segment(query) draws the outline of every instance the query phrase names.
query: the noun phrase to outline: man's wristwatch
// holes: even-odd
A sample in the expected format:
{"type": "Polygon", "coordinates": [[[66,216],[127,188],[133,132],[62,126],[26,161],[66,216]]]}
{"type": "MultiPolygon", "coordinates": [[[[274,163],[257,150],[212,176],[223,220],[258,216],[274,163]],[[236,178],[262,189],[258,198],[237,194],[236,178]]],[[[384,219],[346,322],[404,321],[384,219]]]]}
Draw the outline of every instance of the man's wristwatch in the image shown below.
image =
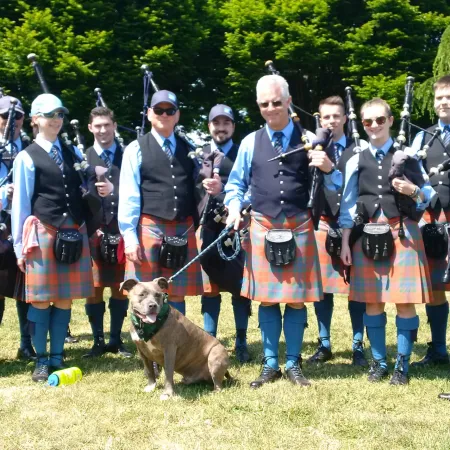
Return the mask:
{"type": "Polygon", "coordinates": [[[415,187],[414,191],[410,194],[410,196],[413,200],[414,199],[419,196],[420,190],[420,188],[416,186],[415,187]]]}

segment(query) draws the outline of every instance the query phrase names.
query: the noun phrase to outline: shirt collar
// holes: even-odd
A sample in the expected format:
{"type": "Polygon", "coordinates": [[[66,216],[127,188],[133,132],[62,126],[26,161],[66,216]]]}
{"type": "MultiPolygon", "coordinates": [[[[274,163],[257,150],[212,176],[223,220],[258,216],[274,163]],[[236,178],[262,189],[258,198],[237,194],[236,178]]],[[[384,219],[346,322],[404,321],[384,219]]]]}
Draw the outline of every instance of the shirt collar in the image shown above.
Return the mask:
{"type": "MultiPolygon", "coordinates": [[[[289,143],[293,132],[294,126],[294,125],[291,119],[289,119],[289,123],[288,124],[284,129],[280,130],[279,131],[283,133],[285,140],[286,138],[289,143]]],[[[273,134],[276,132],[270,128],[266,123],[265,127],[271,141],[272,143],[273,141],[273,134]]]]}
{"type": "Polygon", "coordinates": [[[442,132],[444,130],[445,126],[450,126],[450,124],[445,124],[439,119],[438,125],[442,132]]]}
{"type": "MultiPolygon", "coordinates": [[[[162,136],[153,128],[152,127],[151,132],[151,133],[155,138],[158,144],[162,147],[166,138],[162,136]]],[[[172,131],[172,134],[167,138],[171,143],[171,148],[173,154],[176,148],[176,142],[174,133],[172,131]]]]}
{"type": "Polygon", "coordinates": [[[117,146],[115,140],[110,148],[103,149],[97,141],[94,141],[94,146],[93,144],[94,149],[98,155],[99,156],[105,151],[107,150],[111,152],[112,154],[112,158],[114,158],[117,146]]]}
{"type": "Polygon", "coordinates": [[[40,146],[49,154],[53,146],[56,146],[59,150],[61,153],[61,147],[58,139],[55,139],[57,140],[53,142],[47,141],[49,140],[44,139],[41,133],[38,133],[35,139],[35,142],[40,146]]]}
{"type": "MultiPolygon", "coordinates": [[[[221,151],[226,155],[230,151],[233,146],[233,142],[231,138],[228,142],[220,146],[221,151]]],[[[215,142],[213,139],[211,142],[211,151],[217,150],[219,147],[215,142]]]]}
{"type": "MultiPolygon", "coordinates": [[[[393,139],[391,138],[389,138],[387,142],[379,149],[382,150],[382,151],[385,156],[393,144],[393,139]]],[[[378,149],[378,148],[372,145],[373,144],[369,142],[369,148],[372,154],[375,155],[378,149]]]]}
{"type": "MultiPolygon", "coordinates": [[[[16,146],[18,152],[22,150],[22,141],[20,137],[20,136],[12,143],[16,146]]],[[[11,143],[10,143],[5,146],[7,152],[10,153],[12,152],[12,147],[11,143]]]]}
{"type": "Polygon", "coordinates": [[[339,140],[335,142],[332,143],[341,145],[343,151],[346,148],[347,144],[347,139],[344,133],[339,140]]]}

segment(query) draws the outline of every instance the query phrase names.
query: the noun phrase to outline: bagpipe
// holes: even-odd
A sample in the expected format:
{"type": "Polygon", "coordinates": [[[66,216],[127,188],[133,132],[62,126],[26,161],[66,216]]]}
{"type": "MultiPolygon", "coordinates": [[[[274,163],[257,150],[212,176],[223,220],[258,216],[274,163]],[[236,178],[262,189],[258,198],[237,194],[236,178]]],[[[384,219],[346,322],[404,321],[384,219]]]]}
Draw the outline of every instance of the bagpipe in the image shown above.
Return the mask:
{"type": "Polygon", "coordinates": [[[360,138],[357,125],[357,117],[355,111],[352,95],[352,88],[349,86],[345,88],[346,97],[345,95],[346,102],[346,106],[348,121],[348,130],[349,134],[352,138],[355,144],[353,150],[354,154],[362,152],[360,138]]]}

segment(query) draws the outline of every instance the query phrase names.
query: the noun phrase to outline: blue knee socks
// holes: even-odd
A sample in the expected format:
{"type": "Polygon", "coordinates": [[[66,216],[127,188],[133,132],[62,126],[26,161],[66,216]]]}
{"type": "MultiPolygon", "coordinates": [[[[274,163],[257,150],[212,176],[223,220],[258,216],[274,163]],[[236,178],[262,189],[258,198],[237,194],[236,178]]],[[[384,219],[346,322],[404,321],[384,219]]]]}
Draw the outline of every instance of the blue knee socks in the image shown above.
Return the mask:
{"type": "Polygon", "coordinates": [[[60,309],[53,305],[50,309],[51,309],[49,332],[50,332],[50,355],[49,366],[59,366],[62,364],[63,360],[64,343],[67,332],[67,328],[69,324],[71,316],[71,309],[60,309]]]}
{"type": "Polygon", "coordinates": [[[334,303],[334,297],[332,293],[325,293],[323,300],[314,303],[315,312],[317,317],[318,326],[321,345],[329,349],[331,348],[330,338],[331,328],[331,323],[333,311],[334,303]]]}
{"type": "Polygon", "coordinates": [[[30,304],[23,301],[16,301],[16,306],[19,324],[21,340],[20,341],[20,348],[23,350],[27,349],[31,349],[31,338],[29,330],[28,321],[28,311],[30,304]]]}
{"type": "Polygon", "coordinates": [[[184,315],[186,315],[186,305],[185,301],[179,302],[168,301],[168,304],[172,307],[177,310],[184,315]]]}
{"type": "Polygon", "coordinates": [[[349,301],[348,306],[352,327],[353,335],[353,342],[352,349],[353,351],[361,347],[361,343],[363,342],[364,326],[364,322],[363,318],[366,310],[366,304],[361,302],[349,301]]]}
{"type": "Polygon", "coordinates": [[[431,339],[433,347],[437,354],[443,355],[447,355],[446,342],[446,338],[447,326],[449,311],[449,306],[448,302],[444,303],[444,304],[436,306],[426,305],[426,311],[431,331],[431,339]]]}
{"type": "Polygon", "coordinates": [[[264,356],[265,365],[267,365],[276,370],[279,370],[278,357],[278,349],[282,326],[282,322],[280,306],[281,305],[277,304],[272,306],[264,306],[260,305],[258,313],[259,324],[261,331],[264,356]]]}
{"type": "Polygon", "coordinates": [[[396,364],[396,368],[403,371],[404,375],[408,373],[409,361],[413,346],[413,344],[417,339],[417,333],[419,325],[419,317],[417,316],[410,318],[402,318],[396,315],[397,337],[398,355],[396,364]]]}
{"type": "MultiPolygon", "coordinates": [[[[37,365],[48,365],[47,344],[47,336],[49,331],[50,321],[51,307],[44,309],[38,309],[31,305],[30,304],[28,312],[28,317],[30,333],[37,356],[37,365]]],[[[66,330],[64,330],[64,338],[65,336],[66,330]]]]}
{"type": "Polygon", "coordinates": [[[110,337],[109,344],[115,346],[121,344],[121,333],[124,320],[127,315],[127,312],[129,304],[129,299],[118,299],[111,297],[109,300],[110,318],[111,316],[110,327],[110,337]]]}
{"type": "Polygon", "coordinates": [[[383,367],[387,368],[386,355],[386,321],[387,323],[386,312],[378,315],[368,315],[365,313],[363,318],[364,324],[367,328],[367,332],[368,336],[371,346],[372,355],[375,361],[377,361],[383,367]]]}
{"type": "Polygon", "coordinates": [[[247,339],[247,333],[249,317],[251,312],[251,301],[244,297],[232,295],[232,304],[234,315],[235,324],[236,330],[236,336],[235,347],[246,346],[247,344],[246,337],[247,339]]]}
{"type": "Polygon", "coordinates": [[[202,304],[201,313],[203,314],[204,330],[209,334],[214,337],[217,335],[218,323],[221,305],[221,294],[213,297],[201,296],[201,306],[202,304]]]}
{"type": "Polygon", "coordinates": [[[100,303],[92,304],[85,304],[85,311],[87,316],[88,316],[94,339],[96,343],[100,338],[104,340],[104,322],[105,306],[105,302],[101,301],[100,303]]]}
{"type": "Polygon", "coordinates": [[[283,327],[286,344],[286,369],[292,368],[298,361],[301,353],[303,340],[304,331],[307,321],[307,311],[305,307],[300,309],[291,308],[286,304],[283,321],[283,327]]]}

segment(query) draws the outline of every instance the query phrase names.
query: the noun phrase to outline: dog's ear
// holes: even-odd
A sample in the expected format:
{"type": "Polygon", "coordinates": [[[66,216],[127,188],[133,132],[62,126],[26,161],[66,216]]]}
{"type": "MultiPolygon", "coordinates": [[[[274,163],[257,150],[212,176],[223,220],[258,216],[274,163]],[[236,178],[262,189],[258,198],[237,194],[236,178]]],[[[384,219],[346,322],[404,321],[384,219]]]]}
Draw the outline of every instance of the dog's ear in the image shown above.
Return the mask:
{"type": "Polygon", "coordinates": [[[164,292],[168,290],[169,285],[167,279],[163,277],[160,277],[155,280],[160,289],[164,292]]]}
{"type": "Polygon", "coordinates": [[[121,291],[126,290],[124,291],[130,292],[133,288],[135,285],[139,283],[139,280],[132,278],[126,280],[120,284],[120,289],[121,291]]]}

